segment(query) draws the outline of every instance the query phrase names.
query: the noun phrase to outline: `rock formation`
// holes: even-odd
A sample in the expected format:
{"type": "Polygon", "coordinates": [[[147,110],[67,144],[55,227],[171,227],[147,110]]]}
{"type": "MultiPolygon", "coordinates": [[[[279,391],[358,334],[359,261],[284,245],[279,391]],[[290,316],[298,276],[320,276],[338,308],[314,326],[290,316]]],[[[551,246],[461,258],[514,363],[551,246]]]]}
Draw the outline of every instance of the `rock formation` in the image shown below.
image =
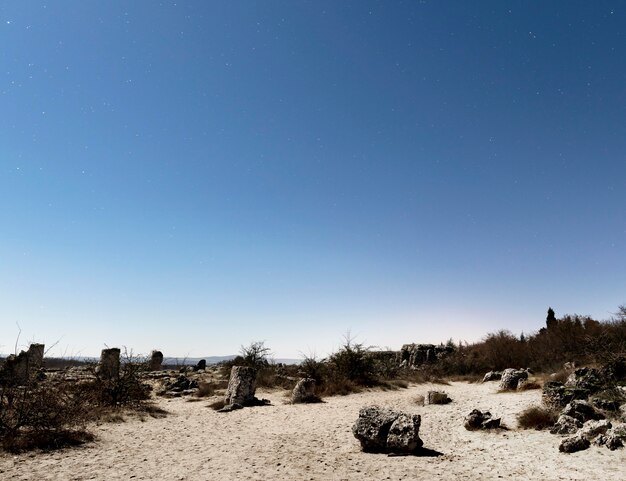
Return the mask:
{"type": "Polygon", "coordinates": [[[360,441],[363,451],[370,452],[379,452],[408,454],[413,453],[422,446],[423,442],[419,437],[419,430],[422,418],[418,415],[399,412],[377,406],[368,406],[361,409],[357,420],[352,429],[354,436],[360,441]]]}
{"type": "Polygon", "coordinates": [[[315,379],[309,378],[301,378],[297,383],[292,392],[291,399],[292,403],[296,404],[299,403],[304,403],[319,402],[320,398],[316,395],[315,390],[316,384],[315,379]]]}
{"type": "Polygon", "coordinates": [[[108,348],[101,351],[100,363],[98,367],[98,374],[101,379],[118,379],[120,372],[120,348],[108,348]]]}

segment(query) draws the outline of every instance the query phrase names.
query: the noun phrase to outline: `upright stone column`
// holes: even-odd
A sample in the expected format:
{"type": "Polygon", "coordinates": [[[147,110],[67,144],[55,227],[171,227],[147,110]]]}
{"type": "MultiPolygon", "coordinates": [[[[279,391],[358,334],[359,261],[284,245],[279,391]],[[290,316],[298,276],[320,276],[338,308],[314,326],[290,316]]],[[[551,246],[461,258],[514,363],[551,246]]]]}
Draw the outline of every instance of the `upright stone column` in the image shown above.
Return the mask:
{"type": "Polygon", "coordinates": [[[256,380],[257,373],[255,368],[243,366],[233,366],[232,368],[226,395],[225,400],[225,405],[232,405],[237,404],[243,406],[255,402],[256,380]]]}
{"type": "Polygon", "coordinates": [[[151,358],[149,362],[149,370],[152,371],[158,371],[162,369],[162,364],[164,357],[162,352],[161,351],[153,350],[151,354],[151,358]]]}
{"type": "Polygon", "coordinates": [[[43,366],[43,362],[45,345],[43,344],[34,343],[30,345],[27,353],[28,357],[29,368],[33,369],[38,369],[43,366]]]}
{"type": "Polygon", "coordinates": [[[110,348],[108,349],[102,349],[101,354],[100,363],[98,372],[102,379],[116,379],[119,377],[120,365],[120,348],[110,348]]]}

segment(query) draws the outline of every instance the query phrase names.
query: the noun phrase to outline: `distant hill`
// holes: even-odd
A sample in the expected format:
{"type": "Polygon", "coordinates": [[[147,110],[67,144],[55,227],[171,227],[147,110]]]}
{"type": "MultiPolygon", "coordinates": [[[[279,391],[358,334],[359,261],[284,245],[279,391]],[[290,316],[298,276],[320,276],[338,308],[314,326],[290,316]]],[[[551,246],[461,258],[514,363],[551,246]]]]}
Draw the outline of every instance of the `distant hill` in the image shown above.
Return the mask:
{"type": "MultiPolygon", "coordinates": [[[[195,357],[188,357],[184,358],[180,357],[165,357],[163,361],[163,365],[195,365],[202,359],[206,360],[206,364],[215,364],[234,359],[237,355],[229,355],[225,356],[217,356],[195,357]]],[[[275,363],[292,364],[300,364],[303,359],[281,358],[276,358],[271,360],[275,363]]]]}

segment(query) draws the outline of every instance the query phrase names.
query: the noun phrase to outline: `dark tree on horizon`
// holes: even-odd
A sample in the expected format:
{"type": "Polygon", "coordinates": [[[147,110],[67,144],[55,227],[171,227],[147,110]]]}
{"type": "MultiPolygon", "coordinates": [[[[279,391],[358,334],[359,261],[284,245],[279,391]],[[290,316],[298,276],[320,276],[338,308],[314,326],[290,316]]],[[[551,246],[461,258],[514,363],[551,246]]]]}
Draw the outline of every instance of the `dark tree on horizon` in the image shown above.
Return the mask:
{"type": "Polygon", "coordinates": [[[546,325],[546,326],[549,331],[552,327],[556,326],[557,321],[554,310],[550,307],[549,307],[547,312],[546,325]]]}

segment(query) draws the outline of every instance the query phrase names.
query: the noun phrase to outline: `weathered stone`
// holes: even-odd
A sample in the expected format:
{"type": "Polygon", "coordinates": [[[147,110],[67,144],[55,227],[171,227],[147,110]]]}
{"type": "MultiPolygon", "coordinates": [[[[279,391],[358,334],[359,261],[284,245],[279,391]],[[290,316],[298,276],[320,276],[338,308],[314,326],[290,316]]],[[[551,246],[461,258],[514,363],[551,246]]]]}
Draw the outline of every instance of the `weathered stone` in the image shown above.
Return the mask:
{"type": "Polygon", "coordinates": [[[448,397],[447,393],[440,391],[428,391],[427,396],[427,404],[449,404],[452,400],[448,397]]]}
{"type": "Polygon", "coordinates": [[[162,365],[164,357],[162,352],[161,351],[153,350],[151,354],[151,355],[148,367],[150,371],[159,371],[162,369],[162,365]]]}
{"type": "Polygon", "coordinates": [[[419,430],[421,422],[421,417],[415,414],[411,415],[404,413],[400,413],[391,426],[387,438],[387,450],[391,452],[404,453],[411,453],[422,446],[423,442],[419,437],[419,430]]]}
{"type": "Polygon", "coordinates": [[[553,434],[574,434],[583,426],[582,422],[575,418],[567,415],[560,415],[557,421],[554,425],[549,431],[553,434]]]}
{"type": "Polygon", "coordinates": [[[566,387],[570,387],[587,390],[590,395],[603,389],[606,384],[606,380],[598,369],[583,367],[575,370],[568,378],[565,384],[566,387]]]}
{"type": "Polygon", "coordinates": [[[501,376],[500,389],[503,390],[516,390],[518,386],[519,380],[524,380],[528,378],[528,373],[524,370],[520,370],[509,368],[503,371],[501,376]]]}
{"type": "Polygon", "coordinates": [[[604,434],[597,437],[593,444],[600,446],[606,446],[608,449],[613,450],[623,447],[626,440],[626,424],[621,423],[615,425],[604,434]]]}
{"type": "Polygon", "coordinates": [[[248,405],[255,403],[256,381],[257,372],[255,368],[244,366],[233,366],[231,372],[225,399],[225,405],[235,404],[248,405]]]}
{"type": "Polygon", "coordinates": [[[482,412],[477,409],[475,409],[465,418],[464,425],[467,430],[494,429],[500,427],[500,418],[493,418],[490,412],[482,412]]]}
{"type": "Polygon", "coordinates": [[[563,439],[559,446],[559,451],[566,453],[571,453],[583,450],[588,449],[590,445],[590,441],[581,436],[577,435],[575,436],[563,439]]]}
{"type": "Polygon", "coordinates": [[[27,353],[28,361],[28,365],[29,369],[38,369],[43,366],[43,362],[45,345],[43,344],[34,343],[29,346],[27,353]]]}
{"type": "Polygon", "coordinates": [[[492,381],[501,380],[502,374],[500,371],[490,371],[485,374],[485,375],[482,382],[488,382],[492,381]]]}
{"type": "Polygon", "coordinates": [[[549,381],[543,384],[542,400],[547,406],[555,408],[561,408],[565,406],[570,402],[574,400],[578,400],[587,399],[590,393],[586,390],[574,387],[566,387],[563,383],[555,381],[549,381]]]}
{"type": "Polygon", "coordinates": [[[422,418],[418,415],[413,415],[375,406],[368,406],[361,409],[357,420],[352,429],[353,435],[360,441],[363,451],[373,452],[411,453],[423,445],[419,435],[419,429],[422,418]]]}
{"type": "Polygon", "coordinates": [[[561,413],[561,414],[573,417],[584,423],[589,420],[597,420],[604,419],[604,415],[597,411],[591,404],[586,401],[580,400],[574,400],[567,404],[561,413]]]}
{"type": "Polygon", "coordinates": [[[454,352],[454,348],[450,346],[437,346],[430,344],[406,344],[401,347],[400,356],[401,366],[406,367],[417,367],[423,364],[429,363],[433,363],[453,352],[454,352]]]}
{"type": "Polygon", "coordinates": [[[612,426],[611,422],[607,420],[592,420],[585,422],[582,428],[578,434],[591,441],[592,440],[599,435],[605,434],[612,426]]]}
{"type": "Polygon", "coordinates": [[[315,390],[316,384],[315,379],[309,378],[303,378],[298,381],[292,392],[291,399],[292,403],[304,403],[319,402],[320,398],[316,395],[315,390]]]}
{"type": "Polygon", "coordinates": [[[103,379],[119,379],[120,363],[120,348],[110,348],[101,350],[101,356],[98,368],[98,375],[103,379]]]}

